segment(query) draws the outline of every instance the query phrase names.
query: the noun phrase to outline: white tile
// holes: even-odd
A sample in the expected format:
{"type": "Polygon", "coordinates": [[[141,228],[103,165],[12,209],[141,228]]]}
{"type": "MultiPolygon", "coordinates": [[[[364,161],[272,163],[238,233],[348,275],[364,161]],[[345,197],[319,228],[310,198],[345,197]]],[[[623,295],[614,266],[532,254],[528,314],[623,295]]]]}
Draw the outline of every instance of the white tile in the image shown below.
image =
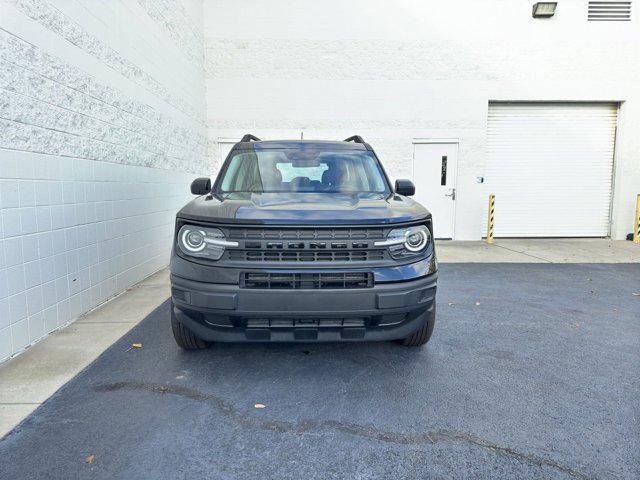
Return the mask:
{"type": "Polygon", "coordinates": [[[35,202],[36,206],[50,205],[50,195],[48,183],[46,180],[39,180],[35,182],[35,202]]]}
{"type": "Polygon", "coordinates": [[[23,263],[22,242],[22,237],[14,237],[12,238],[4,240],[5,260],[6,266],[12,266],[17,265],[23,263]]]}
{"type": "Polygon", "coordinates": [[[78,294],[81,290],[79,278],[79,272],[74,272],[74,273],[67,275],[68,282],[69,288],[69,292],[71,296],[78,294]]]}
{"type": "Polygon", "coordinates": [[[55,277],[58,278],[62,276],[66,276],[68,272],[67,261],[67,253],[62,253],[54,256],[54,263],[55,277]]]}
{"type": "Polygon", "coordinates": [[[5,269],[0,269],[0,299],[4,299],[4,298],[8,297],[9,293],[8,286],[8,281],[7,270],[5,269]]]}
{"type": "Polygon", "coordinates": [[[14,151],[14,156],[16,159],[16,163],[17,177],[23,179],[34,179],[33,153],[29,152],[21,151],[14,151]]]}
{"type": "Polygon", "coordinates": [[[78,249],[78,263],[79,269],[83,269],[88,267],[89,265],[89,248],[87,247],[83,247],[78,249]]]}
{"type": "Polygon", "coordinates": [[[54,306],[48,308],[43,311],[44,319],[44,323],[45,333],[47,334],[57,329],[58,324],[57,319],[57,309],[55,303],[54,306]]]}
{"type": "Polygon", "coordinates": [[[0,208],[11,208],[18,207],[20,202],[19,187],[19,182],[15,180],[4,179],[0,181],[0,208]]]}
{"type": "Polygon", "coordinates": [[[26,318],[15,323],[11,325],[12,344],[12,348],[14,353],[18,352],[22,350],[27,347],[30,343],[29,338],[29,332],[28,321],[26,318]]]}
{"type": "Polygon", "coordinates": [[[29,335],[30,343],[34,343],[43,337],[45,333],[44,318],[43,312],[39,310],[39,312],[29,317],[28,321],[29,325],[29,335]]]}
{"type": "Polygon", "coordinates": [[[65,230],[66,249],[69,250],[78,249],[78,242],[77,227],[72,227],[65,230]]]}
{"type": "Polygon", "coordinates": [[[60,156],[52,155],[49,162],[49,177],[54,180],[62,178],[62,170],[60,156]]]}
{"type": "Polygon", "coordinates": [[[86,217],[84,204],[75,204],[76,218],[77,224],[81,225],[87,223],[87,219],[86,217]]]}
{"type": "Polygon", "coordinates": [[[51,307],[57,303],[56,292],[56,288],[55,281],[52,281],[42,285],[43,307],[45,309],[51,307]]]}
{"type": "Polygon", "coordinates": [[[82,225],[78,227],[76,231],[78,244],[78,248],[86,246],[88,238],[87,233],[88,229],[88,225],[82,225]]]}
{"type": "Polygon", "coordinates": [[[27,311],[26,294],[23,292],[19,293],[19,294],[9,297],[9,303],[11,323],[14,323],[22,319],[27,317],[27,311]]]}
{"type": "Polygon", "coordinates": [[[67,271],[69,275],[74,275],[79,269],[78,255],[77,250],[71,250],[66,253],[67,267],[67,271]]]}
{"type": "Polygon", "coordinates": [[[26,291],[27,309],[27,315],[33,315],[43,309],[43,303],[42,286],[37,286],[33,288],[26,291]]]}
{"type": "Polygon", "coordinates": [[[53,239],[53,232],[46,232],[37,235],[38,247],[39,257],[43,258],[51,256],[54,254],[53,239]]]}
{"type": "Polygon", "coordinates": [[[28,289],[40,284],[42,283],[41,276],[40,261],[36,260],[37,261],[27,262],[23,264],[24,268],[25,286],[28,289]]]}
{"type": "Polygon", "coordinates": [[[95,201],[95,184],[93,181],[89,181],[84,183],[84,194],[87,202],[90,202],[95,201]]]}
{"type": "Polygon", "coordinates": [[[12,350],[12,346],[11,331],[9,327],[0,329],[0,362],[1,362],[11,356],[13,352],[12,350]]]}
{"type": "Polygon", "coordinates": [[[86,202],[85,193],[84,187],[82,182],[74,182],[74,190],[75,202],[78,203],[82,203],[86,202]]]}
{"type": "Polygon", "coordinates": [[[64,215],[65,211],[65,207],[62,205],[54,205],[50,207],[51,219],[51,228],[55,230],[56,229],[60,229],[65,227],[65,217],[64,215]]]}
{"type": "Polygon", "coordinates": [[[17,162],[15,158],[14,151],[5,149],[0,149],[0,178],[17,178],[17,162]]]}
{"type": "Polygon", "coordinates": [[[47,155],[39,154],[32,157],[34,172],[34,178],[39,179],[45,179],[49,178],[49,172],[48,163],[51,158],[47,155]]]}
{"type": "Polygon", "coordinates": [[[62,326],[68,324],[71,319],[69,308],[69,301],[66,299],[57,304],[57,320],[58,326],[62,326]]]}
{"type": "MultiPolygon", "coordinates": [[[[16,344],[11,350],[20,349],[114,295],[168,261],[175,211],[186,198],[182,176],[152,169],[72,159],[63,157],[19,153],[20,161],[15,163],[15,172],[0,181],[1,220],[0,247],[0,275],[0,314],[8,320],[0,321],[0,331],[10,323],[16,325],[11,334],[16,344]],[[144,241],[139,244],[140,232],[152,232],[154,241],[144,241]]],[[[1,160],[0,172],[9,170],[1,160]]]]}
{"type": "Polygon", "coordinates": [[[52,181],[48,183],[48,187],[50,200],[50,205],[57,205],[63,203],[63,197],[62,182],[58,181],[52,181]]]}
{"type": "Polygon", "coordinates": [[[82,301],[82,297],[81,293],[76,293],[78,294],[72,295],[69,299],[69,304],[70,316],[72,320],[75,319],[83,313],[82,301]]]}
{"type": "Polygon", "coordinates": [[[51,230],[52,226],[52,221],[51,208],[47,206],[36,207],[36,212],[37,228],[39,232],[47,231],[51,230]]]}
{"type": "Polygon", "coordinates": [[[55,258],[52,256],[50,256],[39,260],[40,266],[42,284],[43,283],[49,282],[57,278],[55,270],[55,258]]]}
{"type": "Polygon", "coordinates": [[[20,217],[20,213],[21,209],[17,208],[10,209],[5,209],[1,211],[2,215],[3,231],[4,238],[17,236],[22,234],[22,230],[20,217]]]}
{"type": "Polygon", "coordinates": [[[9,304],[9,298],[5,298],[0,300],[0,329],[7,327],[11,324],[11,316],[9,304]]]}
{"type": "Polygon", "coordinates": [[[69,178],[74,178],[73,158],[60,156],[59,160],[61,171],[60,178],[68,179],[69,178]]]}
{"type": "Polygon", "coordinates": [[[63,202],[66,204],[71,204],[75,203],[75,191],[74,182],[70,181],[62,181],[63,202]]]}
{"type": "Polygon", "coordinates": [[[27,234],[36,233],[37,231],[36,211],[35,207],[27,207],[18,209],[20,213],[20,221],[22,229],[22,234],[27,234]]]}
{"type": "Polygon", "coordinates": [[[23,261],[28,262],[36,260],[39,258],[38,240],[36,235],[26,235],[21,237],[22,243],[23,261]]]}
{"type": "Polygon", "coordinates": [[[89,261],[89,265],[94,265],[98,263],[98,254],[97,245],[96,245],[92,243],[87,247],[88,249],[89,261]]]}
{"type": "Polygon", "coordinates": [[[35,183],[31,180],[19,180],[19,187],[20,207],[30,207],[35,206],[35,183]]]}
{"type": "Polygon", "coordinates": [[[55,230],[51,232],[53,251],[54,254],[58,254],[66,251],[66,243],[65,234],[64,230],[55,230]]]}
{"type": "Polygon", "coordinates": [[[67,205],[64,205],[64,223],[65,227],[72,227],[77,225],[76,210],[75,205],[71,204],[67,205]]]}
{"type": "Polygon", "coordinates": [[[24,268],[22,264],[6,268],[7,273],[8,285],[8,291],[9,295],[14,295],[25,290],[25,277],[24,268]]]}
{"type": "Polygon", "coordinates": [[[89,289],[89,291],[91,306],[93,308],[97,306],[101,303],[102,303],[100,299],[100,289],[98,286],[94,286],[89,289]]]}
{"type": "Polygon", "coordinates": [[[57,278],[55,281],[56,294],[56,298],[57,302],[61,302],[69,297],[69,293],[68,282],[66,275],[65,277],[57,278]]]}
{"type": "Polygon", "coordinates": [[[80,270],[78,275],[78,279],[80,283],[80,288],[81,290],[85,290],[89,288],[91,284],[90,281],[90,272],[89,268],[85,268],[80,270]]]}

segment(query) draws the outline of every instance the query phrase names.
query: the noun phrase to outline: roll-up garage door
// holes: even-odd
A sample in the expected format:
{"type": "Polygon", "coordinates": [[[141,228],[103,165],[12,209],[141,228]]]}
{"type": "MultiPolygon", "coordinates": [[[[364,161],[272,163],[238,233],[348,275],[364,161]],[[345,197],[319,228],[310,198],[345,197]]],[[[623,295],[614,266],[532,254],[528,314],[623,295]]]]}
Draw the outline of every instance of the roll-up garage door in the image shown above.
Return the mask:
{"type": "Polygon", "coordinates": [[[609,235],[610,211],[615,136],[618,105],[613,103],[515,103],[491,102],[489,106],[487,138],[487,166],[485,175],[487,192],[496,194],[495,236],[508,237],[600,237],[609,235]]]}

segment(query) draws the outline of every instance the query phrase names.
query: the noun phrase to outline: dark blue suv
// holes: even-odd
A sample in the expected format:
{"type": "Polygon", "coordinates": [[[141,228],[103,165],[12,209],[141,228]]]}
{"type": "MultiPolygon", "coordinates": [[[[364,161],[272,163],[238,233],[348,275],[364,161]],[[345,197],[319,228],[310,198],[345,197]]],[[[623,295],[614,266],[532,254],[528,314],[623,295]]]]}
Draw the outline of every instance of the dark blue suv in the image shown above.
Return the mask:
{"type": "Polygon", "coordinates": [[[206,348],[210,342],[282,341],[293,342],[398,340],[405,345],[418,346],[427,343],[434,329],[437,268],[431,214],[411,197],[415,189],[409,180],[397,180],[393,189],[373,149],[357,135],[343,141],[262,141],[247,134],[231,150],[213,186],[209,178],[197,178],[190,187],[193,194],[200,195],[178,212],[171,263],[172,308],[171,319],[175,341],[184,349],[206,348]]]}

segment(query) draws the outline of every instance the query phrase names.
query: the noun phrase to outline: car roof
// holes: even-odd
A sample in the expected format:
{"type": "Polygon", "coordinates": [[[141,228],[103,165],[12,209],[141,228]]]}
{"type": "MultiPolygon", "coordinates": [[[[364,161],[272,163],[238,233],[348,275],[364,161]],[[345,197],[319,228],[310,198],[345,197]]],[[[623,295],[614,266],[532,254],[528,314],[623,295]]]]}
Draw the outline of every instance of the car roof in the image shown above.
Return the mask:
{"type": "Polygon", "coordinates": [[[364,143],[347,142],[341,141],[317,140],[265,140],[263,141],[239,142],[235,144],[233,149],[242,150],[261,150],[278,149],[297,148],[320,149],[347,150],[356,150],[360,151],[367,150],[371,150],[368,144],[364,143]]]}

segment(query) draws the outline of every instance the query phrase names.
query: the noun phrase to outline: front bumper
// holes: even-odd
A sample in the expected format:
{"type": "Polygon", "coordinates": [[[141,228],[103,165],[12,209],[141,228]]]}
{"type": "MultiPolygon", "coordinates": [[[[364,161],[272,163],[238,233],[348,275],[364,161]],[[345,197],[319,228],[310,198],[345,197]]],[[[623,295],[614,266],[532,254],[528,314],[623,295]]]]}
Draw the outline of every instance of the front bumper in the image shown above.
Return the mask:
{"type": "Polygon", "coordinates": [[[173,311],[172,315],[204,340],[222,342],[267,341],[362,341],[389,340],[405,338],[429,321],[435,321],[436,273],[424,277],[404,282],[379,283],[370,288],[346,289],[245,289],[238,285],[197,282],[171,274],[173,311]]]}

